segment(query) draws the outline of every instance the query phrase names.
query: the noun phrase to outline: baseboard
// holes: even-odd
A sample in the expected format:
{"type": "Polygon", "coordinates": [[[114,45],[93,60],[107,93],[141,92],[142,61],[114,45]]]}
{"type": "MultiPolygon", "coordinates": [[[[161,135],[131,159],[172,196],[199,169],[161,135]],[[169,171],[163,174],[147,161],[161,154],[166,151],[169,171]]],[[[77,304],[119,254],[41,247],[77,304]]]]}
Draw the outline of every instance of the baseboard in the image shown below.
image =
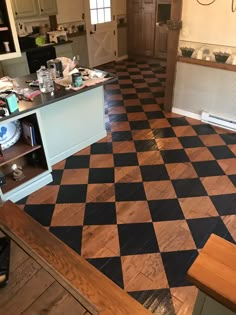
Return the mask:
{"type": "Polygon", "coordinates": [[[124,56],[117,57],[116,60],[118,62],[123,60],[128,59],[128,55],[122,55],[124,56]]]}
{"type": "Polygon", "coordinates": [[[198,120],[202,121],[201,120],[201,115],[197,114],[187,111],[174,107],[172,108],[172,112],[177,114],[191,118],[198,120]]]}
{"type": "Polygon", "coordinates": [[[65,159],[79,151],[89,146],[94,143],[103,138],[107,136],[106,129],[95,136],[88,139],[64,151],[59,154],[52,157],[49,157],[49,165],[51,165],[51,166],[65,159]]]}

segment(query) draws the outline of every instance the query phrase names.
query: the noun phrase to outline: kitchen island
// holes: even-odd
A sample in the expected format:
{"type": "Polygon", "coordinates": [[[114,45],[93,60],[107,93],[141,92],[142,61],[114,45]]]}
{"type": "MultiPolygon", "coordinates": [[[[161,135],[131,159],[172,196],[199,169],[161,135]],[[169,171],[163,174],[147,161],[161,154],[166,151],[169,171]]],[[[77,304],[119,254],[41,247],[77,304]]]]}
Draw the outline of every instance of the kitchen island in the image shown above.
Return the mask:
{"type": "MultiPolygon", "coordinates": [[[[3,151],[3,158],[0,163],[0,168],[6,179],[6,184],[1,187],[1,196],[3,200],[11,199],[14,202],[19,200],[47,184],[52,181],[51,166],[57,163],[106,136],[104,113],[104,84],[111,82],[116,79],[113,75],[105,73],[107,79],[94,85],[87,86],[77,91],[71,89],[67,90],[62,86],[56,85],[54,92],[35,96],[32,102],[20,100],[19,105],[19,111],[1,119],[0,124],[0,129],[7,122],[11,122],[20,121],[22,126],[22,121],[32,124],[36,135],[36,142],[33,146],[26,144],[22,135],[18,142],[13,146],[3,151]],[[11,167],[13,163],[22,166],[25,177],[20,181],[13,180],[11,167]]],[[[20,87],[27,87],[26,81],[34,79],[35,75],[34,74],[16,79],[20,87]]]]}

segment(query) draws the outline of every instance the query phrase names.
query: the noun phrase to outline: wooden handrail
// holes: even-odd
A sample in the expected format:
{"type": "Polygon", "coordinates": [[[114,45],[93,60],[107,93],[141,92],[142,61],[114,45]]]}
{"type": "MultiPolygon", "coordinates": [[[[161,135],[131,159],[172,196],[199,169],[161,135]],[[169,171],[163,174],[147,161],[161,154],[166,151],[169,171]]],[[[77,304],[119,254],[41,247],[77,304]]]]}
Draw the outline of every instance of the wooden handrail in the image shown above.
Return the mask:
{"type": "Polygon", "coordinates": [[[203,292],[208,295],[234,312],[236,312],[236,245],[229,242],[214,234],[212,234],[196,259],[188,271],[188,279],[203,292]]]}
{"type": "Polygon", "coordinates": [[[131,297],[114,283],[66,245],[51,233],[44,229],[41,225],[10,201],[6,201],[0,209],[0,229],[11,238],[32,257],[45,269],[87,309],[93,314],[106,315],[129,315],[133,314],[146,315],[151,313],[131,297]]]}

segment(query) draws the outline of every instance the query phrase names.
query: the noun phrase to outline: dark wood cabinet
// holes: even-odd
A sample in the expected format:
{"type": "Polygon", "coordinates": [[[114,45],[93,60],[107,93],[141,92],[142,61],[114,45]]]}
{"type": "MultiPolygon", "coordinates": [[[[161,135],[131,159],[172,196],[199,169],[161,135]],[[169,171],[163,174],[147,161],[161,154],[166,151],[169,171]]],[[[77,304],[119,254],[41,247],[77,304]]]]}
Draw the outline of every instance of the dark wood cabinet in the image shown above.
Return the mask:
{"type": "Polygon", "coordinates": [[[154,55],[155,39],[155,32],[156,10],[156,0],[128,0],[127,3],[128,30],[128,51],[129,55],[135,55],[152,56],[154,55]]]}

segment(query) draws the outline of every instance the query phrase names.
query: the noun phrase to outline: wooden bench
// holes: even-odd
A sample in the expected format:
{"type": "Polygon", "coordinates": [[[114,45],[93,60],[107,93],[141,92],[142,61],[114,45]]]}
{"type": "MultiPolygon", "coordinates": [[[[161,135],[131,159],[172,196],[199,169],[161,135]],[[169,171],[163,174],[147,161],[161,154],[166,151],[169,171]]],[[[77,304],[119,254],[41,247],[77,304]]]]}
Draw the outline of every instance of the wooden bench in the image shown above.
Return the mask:
{"type": "Polygon", "coordinates": [[[24,212],[16,205],[10,201],[6,201],[0,209],[0,229],[6,234],[41,266],[87,310],[87,314],[112,315],[149,315],[151,313],[119,287],[66,245],[24,212]]]}
{"type": "Polygon", "coordinates": [[[212,234],[208,240],[195,261],[188,271],[188,279],[199,288],[200,292],[195,307],[195,311],[194,315],[200,314],[202,315],[235,314],[236,310],[236,245],[229,242],[216,235],[212,234]]]}

